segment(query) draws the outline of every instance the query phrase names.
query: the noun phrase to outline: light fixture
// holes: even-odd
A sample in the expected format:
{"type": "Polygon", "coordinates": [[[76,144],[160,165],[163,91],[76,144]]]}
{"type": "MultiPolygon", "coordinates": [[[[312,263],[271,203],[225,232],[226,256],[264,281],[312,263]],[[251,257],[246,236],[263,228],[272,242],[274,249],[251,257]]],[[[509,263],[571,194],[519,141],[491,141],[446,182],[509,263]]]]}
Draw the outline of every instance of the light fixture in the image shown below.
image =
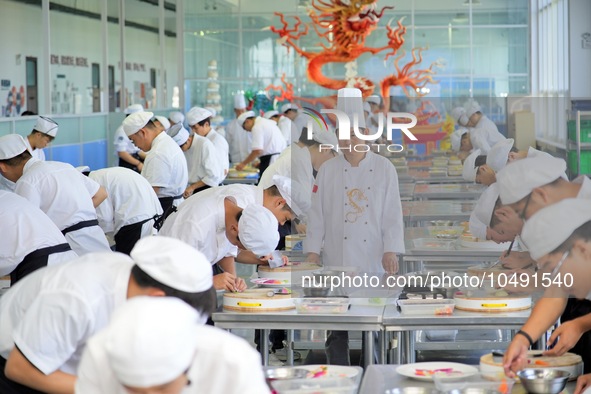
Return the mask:
{"type": "Polygon", "coordinates": [[[481,4],[480,0],[465,0],[462,5],[465,6],[470,6],[470,3],[473,6],[480,6],[481,4]]]}

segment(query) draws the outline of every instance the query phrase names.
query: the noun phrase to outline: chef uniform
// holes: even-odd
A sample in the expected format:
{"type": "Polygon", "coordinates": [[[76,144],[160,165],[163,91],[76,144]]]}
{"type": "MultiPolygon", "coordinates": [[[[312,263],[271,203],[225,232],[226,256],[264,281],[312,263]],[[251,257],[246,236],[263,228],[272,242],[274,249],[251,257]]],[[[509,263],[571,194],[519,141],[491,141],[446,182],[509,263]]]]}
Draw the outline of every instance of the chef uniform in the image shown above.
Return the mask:
{"type": "Polygon", "coordinates": [[[215,155],[222,171],[222,176],[221,180],[225,179],[229,169],[229,147],[226,139],[215,130],[211,125],[211,120],[214,115],[212,112],[206,109],[197,107],[193,107],[187,114],[187,120],[190,126],[192,126],[209,118],[210,125],[211,129],[204,137],[211,141],[215,149],[215,155]]]}
{"type": "MultiPolygon", "coordinates": [[[[483,154],[487,154],[496,143],[505,139],[505,137],[499,132],[497,127],[494,122],[489,119],[486,115],[482,114],[480,119],[476,125],[470,130],[470,137],[474,148],[478,148],[482,150],[483,154]]],[[[481,109],[477,102],[469,102],[466,107],[466,115],[469,119],[474,113],[481,111],[481,109]]]]}
{"type": "MultiPolygon", "coordinates": [[[[146,178],[152,187],[158,187],[157,196],[165,213],[182,201],[184,191],[188,181],[188,175],[187,164],[182,152],[178,145],[164,132],[160,132],[154,139],[151,144],[151,148],[147,153],[141,175],[146,178]]],[[[153,113],[149,112],[140,112],[131,115],[124,120],[123,127],[125,132],[128,137],[136,133],[145,126],[153,118],[153,113]]]]}
{"type": "MultiPolygon", "coordinates": [[[[241,124],[239,124],[237,119],[233,119],[226,127],[226,138],[229,146],[230,162],[233,163],[239,163],[247,158],[251,151],[251,143],[252,135],[242,128],[241,124]]],[[[244,96],[241,92],[234,95],[234,109],[239,110],[246,110],[246,104],[244,96]]]]}
{"type": "Polygon", "coordinates": [[[4,191],[0,191],[0,221],[4,227],[11,231],[5,231],[0,240],[0,276],[11,275],[11,284],[15,284],[20,279],[31,272],[44,266],[57,264],[71,260],[77,257],[76,253],[72,251],[64,236],[50,219],[43,212],[23,198],[14,193],[4,191]]]}
{"type": "Polygon", "coordinates": [[[299,108],[296,104],[288,103],[281,106],[281,110],[283,122],[283,128],[288,128],[289,124],[290,134],[290,141],[295,142],[299,140],[302,131],[304,127],[307,127],[308,120],[307,116],[300,115],[299,108]],[[294,110],[299,113],[293,120],[286,116],[286,112],[290,110],[294,110]]]}
{"type": "Polygon", "coordinates": [[[90,172],[89,178],[97,182],[107,190],[109,196],[96,209],[99,225],[106,234],[113,234],[116,245],[115,250],[122,253],[129,254],[136,243],[139,239],[154,234],[154,217],[162,215],[163,211],[155,192],[147,180],[130,169],[118,167],[113,167],[90,172]]]}
{"type": "MultiPolygon", "coordinates": [[[[96,214],[92,199],[99,189],[100,185],[82,175],[67,163],[41,161],[31,158],[25,163],[22,175],[16,183],[15,193],[25,198],[33,205],[41,209],[55,224],[65,236],[71,248],[79,255],[95,251],[105,251],[110,250],[104,234],[98,225],[96,214]]],[[[0,160],[15,157],[26,150],[25,142],[20,135],[12,134],[0,138],[0,160]]]]}
{"type": "Polygon", "coordinates": [[[124,386],[145,389],[157,386],[161,387],[185,375],[188,382],[179,394],[217,393],[230,394],[265,394],[270,392],[265,380],[259,354],[243,339],[223,330],[199,324],[200,316],[191,308],[180,301],[166,297],[135,297],[116,311],[111,322],[107,328],[89,340],[80,365],[76,389],[76,394],[113,394],[126,393],[124,386]],[[233,377],[228,379],[228,373],[233,377]]]}
{"type": "MultiPolygon", "coordinates": [[[[114,139],[114,143],[116,152],[127,152],[132,156],[139,161],[142,161],[139,155],[140,149],[133,144],[133,143],[125,133],[121,124],[117,129],[115,133],[114,139]]],[[[134,104],[127,107],[124,112],[127,116],[128,115],[138,112],[143,112],[144,110],[143,106],[139,104],[134,104]]],[[[119,161],[118,165],[122,167],[129,168],[139,173],[137,167],[119,157],[119,161]]]]}
{"type": "Polygon", "coordinates": [[[14,192],[16,185],[15,183],[2,176],[0,176],[0,190],[10,192],[14,192]]]}
{"type": "Polygon", "coordinates": [[[474,165],[476,160],[482,153],[480,149],[476,149],[466,158],[463,164],[463,168],[462,175],[464,180],[471,182],[475,182],[478,168],[474,165]]]}
{"type": "Polygon", "coordinates": [[[35,390],[29,390],[4,376],[5,363],[15,345],[29,362],[45,375],[58,371],[75,375],[87,340],[108,325],[112,312],[126,301],[131,270],[134,265],[155,281],[181,292],[195,293],[201,291],[204,282],[208,282],[211,288],[211,271],[202,254],[187,245],[176,240],[163,237],[149,237],[139,241],[130,256],[117,253],[93,253],[66,263],[40,269],[26,277],[5,293],[0,299],[0,390],[2,394],[22,393],[40,393],[35,390]]]}
{"type": "MultiPolygon", "coordinates": [[[[51,119],[46,117],[40,116],[37,120],[35,125],[33,128],[33,132],[36,131],[47,135],[53,138],[57,136],[58,129],[58,125],[55,121],[51,119]]],[[[33,149],[31,145],[28,137],[24,139],[28,149],[32,155],[33,158],[44,161],[46,158],[43,149],[33,149]]]]}

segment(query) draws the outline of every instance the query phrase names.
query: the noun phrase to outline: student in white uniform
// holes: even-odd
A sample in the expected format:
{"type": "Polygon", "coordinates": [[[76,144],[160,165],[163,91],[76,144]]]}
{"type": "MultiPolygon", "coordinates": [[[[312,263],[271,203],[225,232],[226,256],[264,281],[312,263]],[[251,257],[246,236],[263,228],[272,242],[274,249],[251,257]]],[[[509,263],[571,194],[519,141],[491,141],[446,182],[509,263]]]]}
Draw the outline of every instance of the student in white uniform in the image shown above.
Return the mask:
{"type": "Polygon", "coordinates": [[[168,117],[171,126],[176,124],[178,123],[183,124],[185,120],[185,117],[182,112],[177,111],[173,111],[169,113],[169,117],[168,117]]]}
{"type": "Polygon", "coordinates": [[[44,266],[57,264],[71,260],[77,257],[76,253],[72,251],[64,236],[52,221],[38,208],[34,206],[25,199],[14,193],[4,191],[0,191],[0,222],[4,228],[10,231],[5,231],[0,240],[0,276],[10,275],[12,285],[28,274],[44,266]]]}
{"type": "Polygon", "coordinates": [[[105,235],[98,225],[95,208],[107,198],[107,192],[100,185],[84,176],[68,163],[40,161],[32,158],[21,135],[11,134],[0,138],[0,172],[3,176],[16,183],[15,192],[43,211],[56,225],[65,236],[72,249],[79,255],[95,251],[103,251],[110,250],[105,235]]]}
{"type": "Polygon", "coordinates": [[[55,266],[43,268],[29,275],[7,291],[0,299],[0,390],[3,394],[48,392],[73,393],[77,370],[87,340],[108,325],[112,312],[127,299],[139,296],[173,296],[181,299],[199,311],[204,318],[215,309],[215,293],[212,288],[212,278],[210,265],[201,253],[180,241],[163,237],[148,237],[139,241],[130,256],[117,253],[95,253],[55,266]]]}
{"type": "MultiPolygon", "coordinates": [[[[122,125],[120,125],[115,132],[114,141],[115,149],[119,158],[119,162],[118,165],[122,167],[129,168],[139,173],[143,170],[143,161],[145,158],[145,153],[136,146],[134,144],[124,132],[122,125]]],[[[144,110],[143,106],[139,104],[132,104],[125,109],[124,113],[128,116],[134,113],[143,112],[144,110]]]]}
{"type": "Polygon", "coordinates": [[[58,124],[53,120],[47,117],[39,116],[35,125],[32,131],[25,139],[27,146],[33,157],[33,158],[44,161],[45,159],[45,154],[43,150],[48,145],[56,138],[58,130],[58,124]]]}
{"type": "Polygon", "coordinates": [[[105,233],[112,236],[115,242],[115,251],[129,254],[138,240],[154,234],[154,218],[162,215],[163,211],[155,192],[147,180],[140,175],[130,169],[119,167],[106,168],[90,172],[87,166],[86,172],[90,178],[98,183],[107,190],[108,198],[96,208],[99,224],[105,233]]]}
{"type": "Polygon", "coordinates": [[[147,152],[147,154],[141,174],[148,180],[158,197],[165,215],[171,210],[173,206],[178,206],[182,200],[184,191],[188,181],[187,163],[180,148],[166,133],[156,127],[152,121],[153,113],[149,112],[138,112],[128,116],[123,123],[123,128],[127,136],[141,149],[147,152]]]}
{"type": "Polygon", "coordinates": [[[205,254],[212,267],[217,264],[215,268],[214,286],[217,290],[240,291],[244,290],[246,286],[243,280],[236,276],[235,260],[238,256],[239,262],[257,264],[262,263],[259,259],[267,256],[274,251],[279,239],[277,228],[278,224],[277,220],[269,210],[257,204],[251,204],[242,209],[234,196],[218,196],[209,190],[187,199],[165,222],[158,234],[179,239],[191,245],[205,254]]]}
{"type": "MultiPolygon", "coordinates": [[[[535,213],[524,225],[522,236],[539,268],[538,274],[548,278],[551,285],[539,288],[544,291],[544,297],[536,303],[529,318],[515,337],[506,351],[503,362],[506,375],[511,376],[524,367],[527,349],[542,335],[554,325],[567,305],[567,297],[571,295],[579,299],[591,300],[591,283],[588,279],[591,273],[591,206],[586,199],[566,199],[542,209],[535,213]],[[568,278],[572,279],[572,286],[558,285],[557,279],[564,283],[568,278]]],[[[570,349],[581,334],[591,327],[591,313],[579,318],[577,324],[572,322],[562,323],[549,339],[551,343],[560,336],[560,340],[555,345],[553,349],[545,352],[551,355],[560,355],[570,349]]],[[[591,353],[591,348],[586,347],[586,354],[591,353]]]]}
{"type": "Polygon", "coordinates": [[[470,138],[473,146],[482,150],[486,155],[490,151],[491,147],[500,141],[504,140],[506,138],[499,132],[495,123],[482,113],[479,104],[473,101],[466,104],[466,115],[468,118],[468,122],[464,125],[471,128],[470,134],[470,138]]]}
{"type": "MultiPolygon", "coordinates": [[[[326,266],[350,266],[357,267],[361,273],[372,275],[395,274],[398,270],[398,254],[404,252],[403,218],[396,170],[389,160],[370,151],[365,153],[363,148],[358,148],[365,143],[350,131],[351,139],[338,141],[344,154],[327,161],[322,166],[317,176],[312,199],[312,208],[309,214],[306,239],[304,243],[304,252],[308,254],[308,261],[319,262],[322,250],[322,263],[326,266]]],[[[360,129],[367,133],[363,116],[361,92],[357,89],[340,89],[338,93],[337,109],[345,112],[351,120],[354,114],[358,114],[360,129]]],[[[331,332],[327,341],[327,356],[329,363],[349,364],[348,343],[348,332],[331,332]]]]}
{"type": "Polygon", "coordinates": [[[163,131],[167,131],[171,126],[171,124],[168,119],[164,116],[154,116],[153,121],[153,123],[163,131]]]}
{"type": "Polygon", "coordinates": [[[298,141],[301,135],[302,130],[307,124],[307,120],[302,123],[299,116],[299,108],[296,104],[288,103],[281,106],[281,111],[283,122],[284,123],[283,128],[287,128],[289,124],[290,134],[289,140],[292,142],[298,141]],[[295,121],[298,120],[298,122],[295,121]]]}
{"type": "Polygon", "coordinates": [[[504,139],[493,146],[487,155],[483,155],[480,149],[477,149],[468,156],[464,162],[463,172],[463,176],[465,180],[488,186],[496,182],[496,173],[505,167],[509,162],[509,155],[513,147],[514,139],[504,139]]]}
{"type": "Polygon", "coordinates": [[[280,129],[274,121],[257,116],[253,111],[249,111],[240,115],[238,119],[239,125],[252,134],[252,150],[246,159],[243,160],[240,164],[236,165],[236,170],[241,171],[258,157],[260,161],[259,168],[260,175],[264,174],[267,167],[276,160],[279,154],[286,148],[286,144],[280,129]]]}
{"type": "Polygon", "coordinates": [[[76,384],[76,394],[110,394],[126,392],[142,392],[176,394],[222,393],[227,394],[266,394],[270,392],[265,380],[259,354],[243,339],[223,330],[200,324],[200,314],[177,299],[165,297],[136,297],[116,310],[108,327],[90,339],[83,355],[76,384]]]}
{"type": "Polygon", "coordinates": [[[229,147],[225,138],[219,134],[216,130],[212,128],[211,123],[214,114],[205,108],[193,107],[187,114],[188,123],[192,125],[191,130],[195,133],[210,140],[214,145],[219,164],[223,171],[223,175],[222,182],[227,175],[229,168],[229,147]]]}
{"type": "Polygon", "coordinates": [[[245,112],[247,107],[244,94],[240,92],[234,95],[234,111],[236,119],[229,122],[226,128],[226,139],[229,145],[230,162],[234,164],[241,162],[247,158],[251,151],[251,134],[245,131],[238,122],[238,117],[245,112]]]}

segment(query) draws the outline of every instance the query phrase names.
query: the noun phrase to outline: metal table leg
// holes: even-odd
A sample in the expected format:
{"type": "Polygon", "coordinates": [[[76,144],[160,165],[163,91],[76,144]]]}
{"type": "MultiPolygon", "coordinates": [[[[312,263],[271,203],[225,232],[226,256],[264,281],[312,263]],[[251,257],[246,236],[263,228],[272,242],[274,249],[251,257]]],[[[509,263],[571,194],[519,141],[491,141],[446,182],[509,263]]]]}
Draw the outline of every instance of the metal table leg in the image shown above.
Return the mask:
{"type": "Polygon", "coordinates": [[[363,350],[364,354],[364,367],[374,364],[374,340],[372,331],[363,331],[364,348],[363,350]]]}
{"type": "Polygon", "coordinates": [[[268,329],[261,329],[260,332],[260,342],[259,342],[262,355],[262,361],[264,366],[268,366],[269,364],[269,334],[270,330],[268,329]]]}
{"type": "Polygon", "coordinates": [[[294,352],[293,348],[294,344],[294,330],[287,330],[287,334],[286,339],[287,343],[285,344],[286,348],[286,358],[287,358],[286,362],[288,366],[293,366],[294,364],[294,352]]]}
{"type": "Polygon", "coordinates": [[[378,364],[386,364],[386,345],[387,341],[385,339],[385,332],[382,328],[382,330],[378,331],[378,345],[379,349],[378,356],[378,364]]]}

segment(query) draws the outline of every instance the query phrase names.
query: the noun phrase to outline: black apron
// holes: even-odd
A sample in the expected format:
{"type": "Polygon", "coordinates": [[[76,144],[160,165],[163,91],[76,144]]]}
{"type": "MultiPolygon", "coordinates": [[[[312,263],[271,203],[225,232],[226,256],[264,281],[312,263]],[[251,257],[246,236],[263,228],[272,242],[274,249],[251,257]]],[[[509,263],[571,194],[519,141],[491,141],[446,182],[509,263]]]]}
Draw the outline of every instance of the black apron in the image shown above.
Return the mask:
{"type": "Polygon", "coordinates": [[[158,199],[160,203],[163,210],[163,214],[158,217],[154,217],[155,219],[154,228],[158,230],[163,226],[165,219],[177,210],[177,209],[173,204],[174,201],[183,197],[181,194],[180,196],[160,197],[158,199]]]}
{"type": "Polygon", "coordinates": [[[11,286],[27,275],[43,267],[47,266],[49,254],[65,252],[71,250],[70,244],[66,243],[57,245],[38,249],[30,253],[26,256],[24,258],[10,274],[11,282],[11,286]]]}
{"type": "MultiPolygon", "coordinates": [[[[130,163],[129,163],[121,158],[119,158],[119,166],[122,167],[128,168],[136,172],[140,173],[139,169],[134,165],[130,163]]],[[[132,156],[136,159],[141,162],[142,161],[139,155],[137,154],[132,154],[132,156]]]]}
{"type": "Polygon", "coordinates": [[[160,215],[155,215],[155,216],[141,221],[137,223],[130,224],[122,227],[120,229],[114,237],[115,243],[115,251],[129,255],[131,251],[139,239],[141,238],[142,228],[145,223],[151,220],[157,220],[160,215]]]}
{"type": "Polygon", "coordinates": [[[0,356],[0,393],[5,394],[44,394],[43,392],[24,386],[7,378],[5,374],[6,360],[0,356]]]}
{"type": "Polygon", "coordinates": [[[264,155],[259,157],[260,164],[259,165],[259,180],[260,180],[264,172],[268,167],[270,165],[270,161],[273,156],[281,154],[279,153],[273,153],[275,154],[264,155]]]}
{"type": "Polygon", "coordinates": [[[212,187],[208,185],[205,185],[201,187],[196,189],[193,191],[193,195],[198,193],[199,192],[206,190],[212,187]]]}
{"type": "Polygon", "coordinates": [[[90,220],[79,222],[73,225],[62,230],[62,234],[65,235],[70,232],[76,231],[85,228],[94,226],[98,226],[98,220],[96,219],[92,219],[94,220],[90,220]]]}

